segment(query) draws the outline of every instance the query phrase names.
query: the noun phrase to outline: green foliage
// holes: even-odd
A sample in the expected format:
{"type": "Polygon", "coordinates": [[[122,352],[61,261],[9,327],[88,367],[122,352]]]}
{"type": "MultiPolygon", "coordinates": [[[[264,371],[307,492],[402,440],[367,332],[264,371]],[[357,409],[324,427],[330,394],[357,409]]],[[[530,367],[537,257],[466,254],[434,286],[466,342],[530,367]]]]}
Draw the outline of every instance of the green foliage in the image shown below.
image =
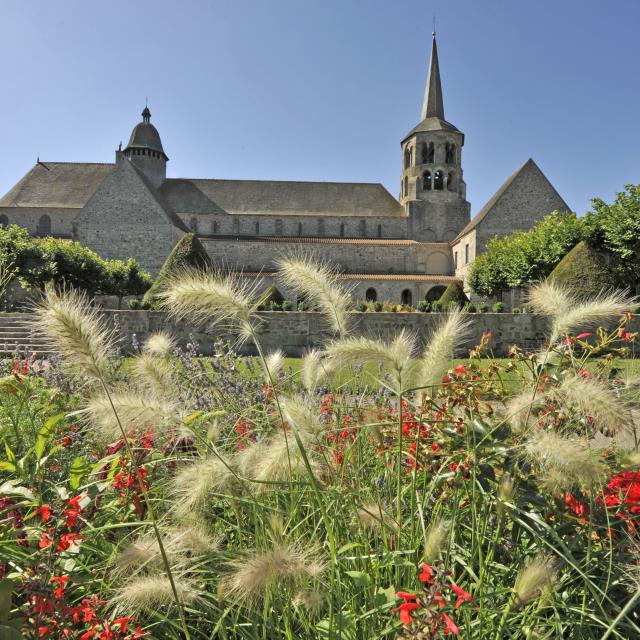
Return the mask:
{"type": "Polygon", "coordinates": [[[287,312],[292,310],[293,308],[293,302],[290,300],[284,300],[282,303],[282,311],[286,311],[287,312]]]}
{"type": "Polygon", "coordinates": [[[80,289],[92,294],[101,294],[122,296],[142,294],[151,284],[152,280],[149,274],[141,270],[138,264],[133,258],[126,261],[104,259],[94,252],[78,243],[50,237],[39,239],[32,238],[27,230],[12,224],[7,228],[0,228],[0,255],[10,258],[15,277],[24,288],[43,288],[46,283],[55,280],[56,284],[80,289]]]}
{"type": "Polygon", "coordinates": [[[570,290],[581,297],[591,297],[596,295],[604,289],[616,288],[616,278],[609,265],[612,261],[611,256],[597,250],[584,241],[580,241],[558,264],[548,277],[549,280],[570,290]]]}
{"type": "Polygon", "coordinates": [[[554,212],[540,221],[532,230],[525,232],[518,232],[503,238],[493,238],[488,242],[485,252],[475,259],[470,269],[469,284],[472,290],[479,295],[490,297],[512,288],[518,288],[547,276],[555,266],[570,249],[583,239],[587,232],[583,223],[575,214],[554,212]]]}
{"type": "Polygon", "coordinates": [[[626,185],[624,191],[618,193],[614,201],[610,205],[598,198],[592,200],[593,211],[589,212],[584,219],[584,224],[590,243],[597,249],[603,250],[612,254],[614,258],[611,267],[619,286],[623,287],[635,285],[639,281],[640,265],[640,185],[626,185]]]}
{"type": "Polygon", "coordinates": [[[448,286],[438,301],[442,306],[442,308],[448,309],[454,307],[462,308],[469,300],[459,282],[451,282],[448,286]]]}
{"type": "Polygon", "coordinates": [[[420,312],[430,312],[431,310],[431,303],[425,300],[422,300],[418,302],[417,309],[420,312]]]}
{"type": "Polygon", "coordinates": [[[495,313],[503,313],[505,309],[505,304],[502,302],[497,302],[492,305],[492,311],[495,313]]]}
{"type": "Polygon", "coordinates": [[[188,268],[206,269],[212,266],[211,261],[206,251],[195,234],[189,233],[183,236],[174,247],[166,260],[152,285],[143,297],[142,304],[150,306],[155,302],[158,295],[161,292],[169,278],[181,270],[188,268]]]}

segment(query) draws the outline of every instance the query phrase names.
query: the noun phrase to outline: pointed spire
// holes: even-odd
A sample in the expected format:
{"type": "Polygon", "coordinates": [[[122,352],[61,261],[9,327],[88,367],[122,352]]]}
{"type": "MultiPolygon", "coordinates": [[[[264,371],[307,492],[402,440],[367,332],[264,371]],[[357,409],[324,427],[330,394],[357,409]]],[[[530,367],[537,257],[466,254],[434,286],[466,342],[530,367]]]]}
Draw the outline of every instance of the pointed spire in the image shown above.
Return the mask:
{"type": "Polygon", "coordinates": [[[144,109],[142,112],[143,122],[147,124],[151,123],[150,122],[151,114],[149,109],[146,105],[144,109]]]}
{"type": "Polygon", "coordinates": [[[427,82],[421,117],[421,121],[426,118],[435,117],[444,120],[444,111],[442,91],[438,58],[436,40],[436,34],[434,30],[433,35],[431,55],[427,82]]]}

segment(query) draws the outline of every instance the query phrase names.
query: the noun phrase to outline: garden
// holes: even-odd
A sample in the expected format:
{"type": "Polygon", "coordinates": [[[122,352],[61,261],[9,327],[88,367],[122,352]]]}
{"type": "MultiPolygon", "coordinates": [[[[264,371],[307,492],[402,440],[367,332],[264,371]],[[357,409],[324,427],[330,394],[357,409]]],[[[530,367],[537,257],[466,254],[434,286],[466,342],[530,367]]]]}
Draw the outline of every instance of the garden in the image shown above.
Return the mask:
{"type": "Polygon", "coordinates": [[[532,309],[550,317],[546,349],[531,354],[514,345],[507,360],[490,360],[491,334],[485,334],[464,360],[453,360],[472,319],[458,307],[445,314],[425,345],[404,331],[385,341],[351,333],[352,304],[333,269],[299,258],[287,258],[279,264],[278,280],[320,310],[334,337],[291,370],[282,352],[264,353],[258,337],[260,297],[247,284],[211,270],[181,270],[168,278],[157,298],[172,317],[233,328],[238,342],[255,342],[258,358],[239,358],[231,345],[220,344],[215,358],[197,358],[197,344],[180,349],[166,332],[152,335],[132,358],[122,358],[116,334],[82,292],[48,288],[33,322],[56,345],[61,357],[5,361],[0,391],[0,639],[223,639],[514,638],[632,638],[640,636],[640,457],[635,426],[640,397],[640,378],[629,362],[637,336],[629,330],[631,298],[616,292],[579,299],[551,281],[533,286],[528,297],[532,309]]]}

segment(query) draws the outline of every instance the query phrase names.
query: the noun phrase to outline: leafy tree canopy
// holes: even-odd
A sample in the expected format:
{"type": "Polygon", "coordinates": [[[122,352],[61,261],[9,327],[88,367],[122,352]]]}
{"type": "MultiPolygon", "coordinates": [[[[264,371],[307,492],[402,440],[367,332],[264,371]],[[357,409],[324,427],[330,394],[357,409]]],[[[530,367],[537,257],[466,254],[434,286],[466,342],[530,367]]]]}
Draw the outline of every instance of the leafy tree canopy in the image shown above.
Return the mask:
{"type": "Polygon", "coordinates": [[[137,262],[132,258],[126,261],[104,259],[94,252],[78,243],[50,237],[40,239],[31,237],[27,230],[16,225],[11,225],[7,228],[0,228],[0,259],[7,269],[11,270],[14,277],[26,288],[42,288],[47,282],[54,281],[59,284],[81,289],[92,295],[98,294],[117,295],[139,295],[148,289],[152,281],[150,274],[141,270],[137,262]]]}
{"type": "Polygon", "coordinates": [[[503,238],[493,238],[487,244],[485,252],[476,258],[472,264],[469,279],[470,288],[477,294],[490,297],[512,288],[517,288],[534,281],[546,277],[569,250],[585,237],[586,231],[583,221],[577,218],[575,214],[554,212],[537,223],[532,230],[525,232],[517,232],[503,238]]]}

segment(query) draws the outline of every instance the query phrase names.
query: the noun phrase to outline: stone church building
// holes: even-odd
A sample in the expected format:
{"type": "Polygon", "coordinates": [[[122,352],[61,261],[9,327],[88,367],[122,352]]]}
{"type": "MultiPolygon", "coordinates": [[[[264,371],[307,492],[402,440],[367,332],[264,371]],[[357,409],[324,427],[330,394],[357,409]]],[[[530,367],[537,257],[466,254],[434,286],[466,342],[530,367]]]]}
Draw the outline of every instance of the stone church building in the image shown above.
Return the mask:
{"type": "Polygon", "coordinates": [[[167,177],[168,158],[147,107],[142,113],[142,121],[134,127],[126,148],[116,150],[115,163],[70,163],[39,161],[0,201],[0,224],[18,224],[36,235],[75,239],[107,258],[134,258],[155,275],[180,236],[193,230],[198,236],[216,264],[252,277],[262,273],[267,283],[279,255],[301,252],[338,265],[356,299],[385,300],[415,304],[422,299],[437,299],[446,285],[455,280],[464,281],[469,266],[491,237],[531,228],[537,220],[555,210],[569,210],[565,202],[531,158],[518,169],[471,220],[462,167],[463,132],[446,120],[436,42],[434,34],[423,106],[419,123],[402,139],[402,169],[399,200],[378,183],[346,183],[174,178],[167,177]]]}

